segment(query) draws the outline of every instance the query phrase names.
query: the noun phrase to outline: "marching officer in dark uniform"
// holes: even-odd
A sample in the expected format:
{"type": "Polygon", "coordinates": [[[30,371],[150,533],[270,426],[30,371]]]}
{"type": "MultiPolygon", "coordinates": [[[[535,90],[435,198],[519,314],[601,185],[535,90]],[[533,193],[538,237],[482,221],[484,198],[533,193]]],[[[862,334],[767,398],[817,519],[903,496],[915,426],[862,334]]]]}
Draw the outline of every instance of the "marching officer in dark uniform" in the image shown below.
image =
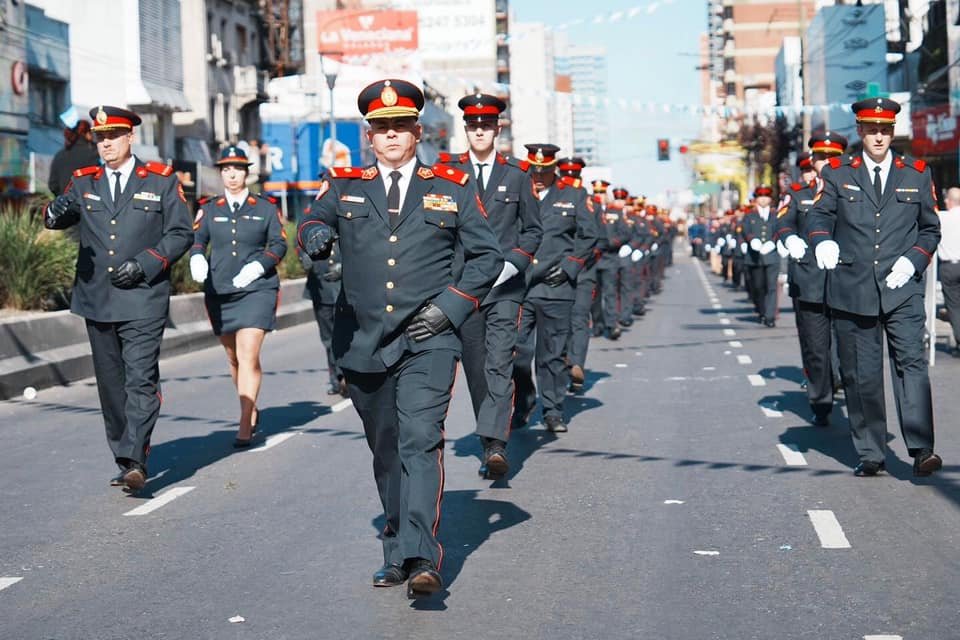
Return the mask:
{"type": "MultiPolygon", "coordinates": [[[[591,333],[591,318],[597,283],[596,276],[597,248],[578,276],[574,302],[571,312],[571,332],[567,349],[567,358],[569,366],[570,391],[576,393],[582,391],[585,380],[586,361],[591,333]]],[[[607,210],[606,194],[609,182],[599,179],[592,182],[592,200],[593,212],[599,221],[607,210]]],[[[595,326],[593,335],[598,335],[596,332],[599,328],[595,326]]]]}
{"type": "Polygon", "coordinates": [[[458,330],[463,346],[462,362],[477,422],[476,431],[484,447],[480,472],[487,478],[503,477],[509,470],[506,448],[510,430],[513,405],[513,367],[518,331],[518,315],[526,290],[524,274],[539,246],[542,236],[538,201],[528,175],[529,163],[496,153],[495,141],[499,133],[499,116],[507,107],[503,101],[493,95],[476,94],[462,97],[458,104],[462,111],[470,150],[454,158],[441,153],[440,161],[461,169],[470,176],[477,189],[487,221],[498,238],[505,262],[501,273],[489,294],[483,300],[477,313],[471,314],[458,330]]]}
{"type": "Polygon", "coordinates": [[[942,460],[934,451],[933,407],[924,344],[925,319],[923,274],[939,243],[940,232],[935,189],[931,173],[924,162],[894,153],[890,150],[899,103],[886,98],[872,98],[852,104],[863,149],[862,154],[832,158],[821,174],[823,185],[808,219],[808,240],[813,246],[818,267],[829,270],[826,298],[835,322],[853,440],[861,461],[854,471],[857,476],[874,476],[885,467],[887,429],[883,385],[883,334],[887,339],[897,411],[908,452],[914,459],[913,474],[924,477],[942,468],[942,460]]]}
{"type": "MultiPolygon", "coordinates": [[[[539,197],[543,239],[527,274],[528,291],[521,314],[519,345],[527,345],[532,332],[536,330],[535,358],[537,370],[537,386],[542,404],[545,427],[551,432],[566,432],[567,427],[563,419],[563,403],[566,393],[566,372],[563,355],[570,331],[570,316],[575,297],[578,274],[592,256],[598,235],[592,206],[584,189],[572,187],[557,177],[556,170],[558,146],[550,144],[527,144],[528,160],[532,166],[532,180],[539,197]]],[[[514,375],[525,382],[518,383],[515,415],[526,422],[533,407],[530,398],[530,354],[525,350],[518,353],[514,375]]]]}
{"type": "Polygon", "coordinates": [[[120,472],[110,483],[135,493],[145,486],[151,436],[161,405],[158,360],[170,296],[169,267],[187,251],[192,239],[191,219],[185,198],[172,167],[154,162],[142,162],[132,154],[133,128],[142,121],[135,113],[118,107],[102,106],[90,110],[99,155],[104,165],[77,169],[62,195],[53,200],[45,210],[44,223],[48,229],[64,229],[80,223],[80,242],[70,310],[85,318],[107,438],[120,472]]]}
{"type": "Polygon", "coordinates": [[[342,268],[338,243],[334,241],[329,258],[313,261],[302,251],[297,251],[307,275],[304,294],[311,299],[315,317],[323,346],[325,350],[328,370],[328,384],[327,395],[338,395],[347,396],[347,390],[343,375],[333,355],[332,343],[336,301],[341,287],[342,268]]]}
{"type": "Polygon", "coordinates": [[[612,206],[606,208],[599,218],[600,237],[598,247],[600,255],[596,265],[597,279],[596,292],[594,303],[594,323],[603,328],[605,338],[614,341],[621,337],[622,331],[619,325],[628,326],[632,324],[631,308],[628,299],[619,300],[621,263],[629,258],[633,251],[629,243],[630,231],[625,222],[625,199],[628,193],[622,188],[612,190],[615,200],[612,206]]]}
{"type": "Polygon", "coordinates": [[[311,208],[298,227],[298,243],[313,261],[327,259],[335,236],[340,240],[342,277],[334,327],[333,353],[344,374],[350,398],[360,417],[373,458],[374,476],[387,522],[382,534],[384,565],[373,576],[374,587],[396,586],[406,581],[409,598],[437,592],[444,587],[439,572],[444,552],[437,538],[443,486],[444,424],[461,348],[455,331],[480,305],[504,267],[500,244],[484,217],[483,206],[466,173],[447,165],[424,166],[415,157],[422,131],[418,119],[425,100],[421,89],[404,80],[384,79],[365,87],[358,96],[358,107],[370,126],[367,135],[377,162],[367,168],[331,167],[311,208]],[[459,279],[454,274],[457,245],[462,245],[465,261],[459,279]]]}
{"type": "Polygon", "coordinates": [[[761,323],[768,327],[774,327],[777,309],[777,291],[780,259],[775,242],[775,234],[776,218],[771,211],[773,191],[770,186],[758,186],[754,193],[754,209],[743,218],[743,237],[748,246],[745,263],[750,273],[750,296],[761,323]]]}
{"type": "Polygon", "coordinates": [[[830,131],[812,136],[808,144],[812,152],[800,154],[797,162],[801,175],[801,182],[792,184],[777,215],[777,237],[786,247],[790,255],[788,270],[789,293],[793,299],[803,367],[807,381],[807,395],[813,414],[812,423],[818,426],[828,426],[833,404],[834,385],[832,359],[832,331],[829,311],[825,302],[826,273],[818,267],[804,239],[807,235],[808,215],[813,207],[815,197],[820,188],[819,173],[830,157],[836,157],[843,154],[847,145],[846,138],[830,131]]]}
{"type": "Polygon", "coordinates": [[[265,334],[275,328],[280,283],[276,268],[287,252],[286,234],[276,203],[265,196],[251,194],[246,185],[250,163],[244,151],[232,145],[223,149],[217,163],[225,191],[219,198],[202,201],[194,221],[194,243],[191,249],[190,266],[192,279],[204,285],[204,302],[213,331],[225,349],[232,378],[239,395],[240,418],[234,446],[241,449],[251,445],[258,418],[257,403],[262,381],[260,354],[265,334]],[[210,261],[205,257],[209,247],[210,261]]]}

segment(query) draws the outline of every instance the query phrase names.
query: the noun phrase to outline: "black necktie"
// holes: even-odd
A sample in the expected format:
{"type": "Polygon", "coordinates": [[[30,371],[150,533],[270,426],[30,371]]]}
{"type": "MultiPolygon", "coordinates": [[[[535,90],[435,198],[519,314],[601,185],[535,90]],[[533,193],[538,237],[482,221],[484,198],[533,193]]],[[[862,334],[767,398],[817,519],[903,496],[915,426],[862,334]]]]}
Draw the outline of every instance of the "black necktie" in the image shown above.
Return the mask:
{"type": "Polygon", "coordinates": [[[484,167],[487,166],[486,163],[480,163],[477,165],[478,171],[477,179],[478,185],[478,192],[482,197],[485,187],[483,173],[484,167]]]}
{"type": "Polygon", "coordinates": [[[874,188],[877,201],[879,203],[882,196],[881,168],[877,165],[874,169],[875,176],[873,183],[874,188]]]}
{"type": "Polygon", "coordinates": [[[399,180],[402,174],[398,171],[394,170],[389,175],[391,183],[387,193],[387,204],[389,216],[392,226],[400,214],[400,195],[399,180]]]}
{"type": "Polygon", "coordinates": [[[232,208],[234,212],[238,211],[240,207],[240,203],[238,202],[233,202],[232,204],[232,208]]]}
{"type": "Polygon", "coordinates": [[[118,203],[121,196],[121,187],[120,182],[121,176],[121,172],[117,171],[113,171],[113,175],[115,178],[115,182],[113,196],[113,201],[115,205],[118,203]]]}

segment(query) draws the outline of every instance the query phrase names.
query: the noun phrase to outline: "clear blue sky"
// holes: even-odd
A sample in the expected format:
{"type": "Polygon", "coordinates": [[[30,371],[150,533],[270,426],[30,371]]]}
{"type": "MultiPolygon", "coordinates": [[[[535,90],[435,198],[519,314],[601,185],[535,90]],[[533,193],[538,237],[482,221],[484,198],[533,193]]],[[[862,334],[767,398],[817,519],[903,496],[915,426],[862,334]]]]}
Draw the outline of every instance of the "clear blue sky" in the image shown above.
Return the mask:
{"type": "MultiPolygon", "coordinates": [[[[583,19],[583,23],[567,28],[572,42],[606,47],[608,55],[608,96],[612,101],[621,98],[631,101],[697,105],[701,102],[697,55],[699,48],[699,35],[706,27],[706,4],[701,0],[675,0],[668,4],[660,2],[652,13],[647,13],[650,1],[610,0],[570,3],[553,0],[510,0],[511,11],[520,22],[540,22],[552,27],[583,19]],[[627,12],[636,6],[643,9],[636,17],[598,24],[593,22],[596,15],[606,16],[617,11],[627,12]]],[[[689,113],[637,112],[611,104],[608,110],[610,121],[609,155],[616,183],[625,185],[632,193],[642,193],[651,196],[669,187],[686,187],[689,183],[689,171],[684,165],[683,157],[674,148],[670,162],[658,162],[656,158],[656,138],[669,137],[677,142],[694,139],[699,133],[699,117],[689,113]]]]}

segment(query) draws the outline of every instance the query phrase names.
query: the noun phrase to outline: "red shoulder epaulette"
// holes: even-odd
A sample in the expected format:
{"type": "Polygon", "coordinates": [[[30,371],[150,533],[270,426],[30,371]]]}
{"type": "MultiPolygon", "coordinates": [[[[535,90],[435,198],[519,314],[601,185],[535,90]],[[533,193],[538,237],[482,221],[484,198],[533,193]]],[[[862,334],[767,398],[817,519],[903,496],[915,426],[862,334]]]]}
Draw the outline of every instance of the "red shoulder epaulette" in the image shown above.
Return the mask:
{"type": "Polygon", "coordinates": [[[73,172],[73,177],[82,177],[87,175],[91,175],[96,173],[102,168],[98,165],[89,166],[77,169],[73,172]]]}
{"type": "Polygon", "coordinates": [[[469,154],[466,152],[464,152],[459,155],[458,162],[462,164],[465,164],[469,162],[469,154]]]}
{"type": "Polygon", "coordinates": [[[452,158],[451,154],[447,152],[440,152],[438,156],[437,163],[447,163],[451,162],[452,158]]]}
{"type": "Polygon", "coordinates": [[[513,156],[510,156],[506,158],[507,163],[513,166],[519,167],[522,171],[527,172],[530,166],[529,161],[519,159],[513,156]]]}
{"type": "Polygon", "coordinates": [[[279,202],[277,198],[261,192],[259,196],[265,199],[272,204],[276,205],[279,202]]]}
{"type": "Polygon", "coordinates": [[[469,179],[469,175],[461,170],[439,163],[432,165],[431,170],[435,176],[444,178],[450,181],[458,184],[462,186],[466,185],[469,179]]]}
{"type": "Polygon", "coordinates": [[[834,169],[839,168],[842,164],[842,159],[838,157],[831,157],[828,162],[830,166],[834,169]]]}
{"type": "Polygon", "coordinates": [[[174,170],[172,166],[157,162],[150,161],[150,162],[145,163],[145,168],[150,172],[166,177],[170,176],[174,170]]]}
{"type": "Polygon", "coordinates": [[[796,192],[797,192],[805,188],[803,184],[797,183],[792,183],[791,185],[791,189],[796,192]]]}
{"type": "Polygon", "coordinates": [[[332,178],[360,178],[363,170],[355,167],[331,167],[327,169],[327,174],[332,178]]]}
{"type": "MultiPolygon", "coordinates": [[[[862,157],[858,155],[851,160],[850,165],[853,168],[859,168],[861,165],[863,161],[862,162],[862,157]]],[[[842,163],[842,158],[841,160],[841,165],[842,163]]]]}
{"type": "Polygon", "coordinates": [[[212,196],[207,196],[200,198],[197,202],[198,205],[204,205],[209,201],[211,200],[212,196]]]}
{"type": "Polygon", "coordinates": [[[225,205],[226,203],[226,199],[225,197],[221,197],[216,201],[216,205],[221,206],[225,205]]]}
{"type": "Polygon", "coordinates": [[[251,195],[249,195],[247,200],[250,205],[256,205],[257,200],[251,195]]]}
{"type": "Polygon", "coordinates": [[[914,169],[921,173],[925,170],[926,166],[926,162],[924,160],[916,159],[912,165],[914,169]]]}

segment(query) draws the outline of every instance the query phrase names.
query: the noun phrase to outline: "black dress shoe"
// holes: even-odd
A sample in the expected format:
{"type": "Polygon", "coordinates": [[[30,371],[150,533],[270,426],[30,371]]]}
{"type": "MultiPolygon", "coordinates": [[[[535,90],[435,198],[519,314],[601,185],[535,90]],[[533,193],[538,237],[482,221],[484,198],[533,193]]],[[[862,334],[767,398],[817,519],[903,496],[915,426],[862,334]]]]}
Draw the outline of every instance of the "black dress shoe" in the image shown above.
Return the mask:
{"type": "Polygon", "coordinates": [[[914,457],[913,475],[919,477],[923,477],[928,476],[942,468],[942,459],[930,449],[923,449],[914,457]]]}
{"type": "Polygon", "coordinates": [[[442,579],[433,562],[429,560],[420,558],[416,558],[408,562],[409,568],[409,575],[407,593],[408,598],[413,599],[428,596],[443,589],[443,584],[442,579]]]}
{"type": "Polygon", "coordinates": [[[628,327],[632,326],[633,322],[633,321],[632,317],[628,317],[623,319],[619,320],[619,324],[623,327],[628,327]]]}
{"type": "Polygon", "coordinates": [[[392,587],[401,585],[408,578],[408,573],[401,565],[391,564],[388,563],[383,565],[379,570],[374,573],[373,578],[373,586],[378,587],[392,587]]]}
{"type": "Polygon", "coordinates": [[[821,427],[827,427],[831,425],[829,414],[815,414],[811,421],[814,426],[821,427]]]}
{"type": "Polygon", "coordinates": [[[605,333],[605,337],[609,340],[614,341],[618,340],[621,336],[622,332],[619,326],[614,326],[613,328],[607,329],[605,333]]]}
{"type": "Polygon", "coordinates": [[[775,321],[773,320],[764,320],[764,325],[769,328],[771,328],[775,327],[775,321]]]}
{"type": "Polygon", "coordinates": [[[544,419],[545,426],[548,431],[557,433],[562,432],[567,432],[568,430],[567,426],[560,416],[546,416],[544,419]]]}
{"type": "Polygon", "coordinates": [[[644,316],[646,312],[646,308],[637,308],[632,311],[633,315],[640,316],[640,317],[644,316]]]}
{"type": "Polygon", "coordinates": [[[122,478],[125,491],[133,493],[139,492],[145,486],[147,477],[148,477],[146,467],[139,463],[133,461],[123,474],[122,478]]]}
{"type": "Polygon", "coordinates": [[[483,438],[484,450],[482,464],[480,470],[482,475],[486,478],[498,478],[506,475],[509,471],[509,464],[506,453],[506,443],[497,439],[489,438],[483,438]]]}
{"type": "Polygon", "coordinates": [[[881,471],[885,470],[885,462],[866,461],[862,461],[854,468],[854,475],[858,477],[872,477],[877,475],[881,471]]]}

